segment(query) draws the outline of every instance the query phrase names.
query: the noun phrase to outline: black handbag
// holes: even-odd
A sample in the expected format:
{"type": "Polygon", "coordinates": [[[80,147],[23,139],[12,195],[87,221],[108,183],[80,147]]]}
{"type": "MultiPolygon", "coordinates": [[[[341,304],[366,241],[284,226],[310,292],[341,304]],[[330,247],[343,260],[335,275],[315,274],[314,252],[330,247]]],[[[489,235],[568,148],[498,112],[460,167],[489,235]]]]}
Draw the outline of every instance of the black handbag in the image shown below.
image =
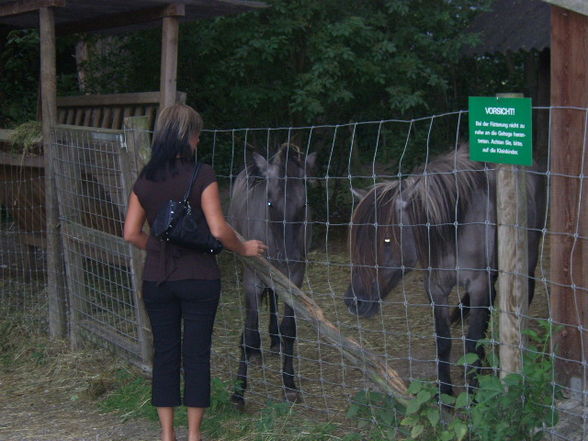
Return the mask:
{"type": "Polygon", "coordinates": [[[223,250],[223,246],[221,242],[211,235],[208,225],[205,219],[200,224],[193,215],[192,210],[188,199],[197,176],[200,167],[200,163],[196,163],[190,182],[183,198],[181,201],[170,200],[158,211],[151,228],[152,235],[164,242],[168,242],[183,247],[214,255],[218,254],[223,250]]]}

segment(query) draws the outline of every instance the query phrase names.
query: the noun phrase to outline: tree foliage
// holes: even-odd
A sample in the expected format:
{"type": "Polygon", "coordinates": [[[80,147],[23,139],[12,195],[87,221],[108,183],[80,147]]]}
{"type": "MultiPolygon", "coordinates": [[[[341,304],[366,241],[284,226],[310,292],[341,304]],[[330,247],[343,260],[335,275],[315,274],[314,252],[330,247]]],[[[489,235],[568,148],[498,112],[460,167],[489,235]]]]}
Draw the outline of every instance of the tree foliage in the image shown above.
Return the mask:
{"type": "Polygon", "coordinates": [[[448,101],[451,78],[462,46],[473,39],[464,30],[478,1],[390,0],[359,2],[348,0],[326,0],[319,2],[308,0],[270,0],[271,8],[258,12],[197,23],[184,30],[185,47],[182,51],[180,84],[206,112],[219,117],[218,124],[223,126],[254,125],[273,126],[344,122],[430,112],[456,104],[448,101]]]}
{"type": "MultiPolygon", "coordinates": [[[[392,118],[408,118],[464,108],[469,88],[522,72],[503,70],[502,76],[495,76],[499,62],[492,60],[481,66],[474,61],[459,64],[463,48],[476,39],[465,30],[472,16],[485,8],[491,0],[373,0],[359,2],[352,0],[267,0],[268,8],[238,15],[181,24],[178,70],[178,89],[188,93],[188,101],[205,115],[208,127],[258,127],[293,126],[392,118]]],[[[159,90],[161,30],[157,29],[109,37],[112,50],[94,51],[94,56],[83,66],[87,74],[85,92],[104,93],[159,90]]],[[[32,32],[4,39],[0,51],[3,97],[11,106],[0,109],[0,116],[4,121],[21,122],[34,114],[38,73],[38,45],[32,32]]],[[[91,45],[96,45],[96,37],[77,36],[60,44],[63,55],[58,60],[59,94],[80,94],[73,80],[77,74],[74,56],[75,39],[85,38],[91,45]]]]}

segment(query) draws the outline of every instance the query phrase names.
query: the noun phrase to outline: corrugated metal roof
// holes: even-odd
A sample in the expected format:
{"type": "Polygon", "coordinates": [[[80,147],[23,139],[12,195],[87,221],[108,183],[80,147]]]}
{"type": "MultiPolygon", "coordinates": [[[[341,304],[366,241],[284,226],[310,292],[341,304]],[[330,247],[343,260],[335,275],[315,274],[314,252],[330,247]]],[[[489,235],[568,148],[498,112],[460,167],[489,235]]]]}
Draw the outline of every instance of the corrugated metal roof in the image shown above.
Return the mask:
{"type": "Polygon", "coordinates": [[[480,33],[480,42],[477,46],[466,51],[467,55],[490,53],[502,53],[510,51],[527,50],[542,50],[550,46],[551,25],[550,18],[550,5],[540,0],[495,0],[490,11],[482,13],[475,19],[469,29],[471,32],[480,33]]]}
{"type": "MultiPolygon", "coordinates": [[[[167,0],[60,0],[66,6],[54,8],[56,28],[70,31],[86,24],[88,28],[97,27],[104,29],[112,28],[116,32],[158,26],[162,23],[157,18],[157,12],[172,4],[180,4],[185,6],[185,16],[181,17],[181,21],[187,21],[240,13],[268,6],[261,1],[241,0],[176,0],[172,2],[167,0]]],[[[23,14],[2,16],[1,11],[9,11],[11,6],[24,7],[31,5],[56,4],[61,2],[56,0],[0,0],[0,25],[0,29],[23,28],[37,28],[39,24],[38,12],[34,9],[23,14]]]]}
{"type": "Polygon", "coordinates": [[[542,0],[548,3],[561,7],[583,15],[588,15],[588,2],[585,0],[542,0]]]}

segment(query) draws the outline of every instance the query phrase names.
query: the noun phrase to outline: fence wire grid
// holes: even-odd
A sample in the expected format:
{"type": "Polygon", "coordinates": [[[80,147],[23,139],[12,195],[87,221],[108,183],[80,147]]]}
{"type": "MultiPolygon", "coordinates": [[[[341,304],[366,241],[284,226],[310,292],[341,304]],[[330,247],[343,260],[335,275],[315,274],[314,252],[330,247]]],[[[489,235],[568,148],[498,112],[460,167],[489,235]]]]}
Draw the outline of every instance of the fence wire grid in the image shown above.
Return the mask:
{"type": "MultiPolygon", "coordinates": [[[[216,171],[226,215],[237,176],[246,164],[255,163],[255,153],[268,161],[283,145],[289,152],[284,160],[316,154],[316,163],[297,178],[302,184],[302,218],[266,221],[262,213],[254,213],[272,229],[276,224],[285,231],[294,224],[304,229],[309,240],[305,242],[298,263],[306,267],[301,289],[312,298],[343,335],[354,339],[408,383],[418,379],[438,386],[435,309],[425,290],[433,271],[460,277],[467,271],[481,273],[490,289],[497,269],[492,245],[487,245],[488,234],[493,237],[497,222],[493,208],[495,164],[482,164],[475,172],[485,177],[484,184],[472,200],[484,200],[486,218],[460,219],[464,194],[452,196],[454,218],[445,225],[435,224],[432,218],[419,224],[377,224],[383,210],[395,210],[381,193],[364,226],[374,231],[361,245],[377,254],[379,232],[396,228],[424,228],[429,234],[437,228],[450,233],[450,241],[458,250],[458,236],[467,225],[479,225],[484,235],[470,238],[471,246],[481,248],[484,266],[476,267],[445,261],[436,266],[418,264],[404,246],[398,263],[382,259],[354,261],[349,232],[354,212],[359,209],[362,194],[373,187],[410,190],[411,183],[441,175],[454,182],[474,170],[459,168],[458,153],[467,132],[467,112],[461,111],[412,120],[386,120],[322,126],[204,130],[198,150],[198,160],[211,164],[216,171]],[[352,313],[344,301],[356,267],[365,266],[382,287],[383,296],[369,299],[380,308],[368,319],[352,313]],[[453,163],[443,171],[429,165],[444,153],[453,163]],[[386,273],[401,269],[396,286],[388,292],[386,273]]],[[[150,354],[148,324],[139,301],[141,254],[122,240],[122,225],[131,186],[145,160],[144,149],[150,133],[56,126],[53,143],[54,171],[57,183],[70,339],[77,343],[89,341],[115,348],[132,362],[148,368],[150,354]]],[[[588,306],[587,257],[586,144],[582,144],[582,161],[563,172],[553,169],[552,147],[549,138],[557,111],[581,112],[586,122],[587,109],[534,108],[548,126],[535,128],[535,157],[539,167],[523,174],[542,178],[547,202],[535,227],[516,224],[514,228],[539,234],[535,275],[514,274],[535,285],[534,299],[522,318],[525,328],[540,333],[547,327],[559,333],[576,333],[585,346],[588,306]],[[570,231],[554,231],[551,224],[555,181],[573,183],[575,207],[570,231]],[[550,262],[561,242],[569,243],[566,259],[571,277],[555,280],[550,262]],[[553,290],[573,298],[569,322],[554,314],[553,290]]],[[[0,268],[3,276],[0,285],[0,320],[17,314],[42,328],[47,326],[46,266],[43,217],[44,193],[42,162],[17,162],[13,155],[3,154],[1,181],[0,268]]],[[[375,387],[363,373],[360,359],[355,365],[344,356],[340,346],[325,339],[313,324],[296,316],[297,332],[294,356],[295,379],[302,399],[298,406],[316,417],[353,425],[344,415],[360,394],[375,387]]],[[[223,276],[223,291],[213,337],[213,376],[232,384],[237,374],[246,307],[241,261],[227,251],[218,256],[223,276]]],[[[565,381],[553,370],[551,393],[563,392],[562,399],[556,401],[561,423],[547,431],[552,440],[588,439],[586,377],[587,362],[582,357],[582,346],[559,352],[550,346],[523,345],[522,352],[548,358],[573,376],[572,381],[565,381]]],[[[270,348],[268,307],[260,303],[261,363],[250,363],[245,403],[253,408],[263,406],[270,400],[283,400],[281,350],[270,348]]],[[[453,391],[464,391],[468,383],[465,369],[456,362],[466,353],[468,321],[465,317],[451,327],[452,352],[449,361],[453,391]]],[[[494,304],[484,342],[488,360],[497,359],[501,341],[494,304]]],[[[468,286],[452,287],[445,306],[462,313],[459,302],[468,292],[468,286]]],[[[284,266],[284,255],[269,255],[270,263],[284,266]]],[[[268,203],[277,189],[266,184],[268,203]]],[[[432,240],[427,244],[429,257],[437,251],[432,240]]],[[[268,181],[258,167],[250,173],[268,181]]],[[[383,236],[388,247],[394,243],[393,236],[383,236]]],[[[279,302],[279,318],[284,316],[283,302],[279,302]]],[[[486,363],[484,372],[497,372],[486,363]]],[[[277,183],[287,190],[284,178],[277,183]]]]}

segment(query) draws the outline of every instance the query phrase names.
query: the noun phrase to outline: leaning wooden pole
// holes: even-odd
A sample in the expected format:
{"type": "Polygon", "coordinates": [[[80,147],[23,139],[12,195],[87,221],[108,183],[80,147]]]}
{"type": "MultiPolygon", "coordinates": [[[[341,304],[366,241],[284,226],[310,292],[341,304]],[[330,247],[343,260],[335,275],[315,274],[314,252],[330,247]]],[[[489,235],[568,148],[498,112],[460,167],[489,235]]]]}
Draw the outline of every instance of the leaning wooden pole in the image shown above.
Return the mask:
{"type": "Polygon", "coordinates": [[[310,322],[322,338],[338,347],[347,360],[360,370],[383,392],[393,396],[402,404],[406,404],[410,397],[406,385],[397,372],[385,364],[377,356],[360,345],[356,340],[344,336],[338,328],[326,318],[323,311],[314,301],[295,285],[286,276],[263,257],[245,257],[239,256],[243,263],[256,273],[265,283],[278,293],[285,302],[294,309],[296,316],[310,322]]]}

